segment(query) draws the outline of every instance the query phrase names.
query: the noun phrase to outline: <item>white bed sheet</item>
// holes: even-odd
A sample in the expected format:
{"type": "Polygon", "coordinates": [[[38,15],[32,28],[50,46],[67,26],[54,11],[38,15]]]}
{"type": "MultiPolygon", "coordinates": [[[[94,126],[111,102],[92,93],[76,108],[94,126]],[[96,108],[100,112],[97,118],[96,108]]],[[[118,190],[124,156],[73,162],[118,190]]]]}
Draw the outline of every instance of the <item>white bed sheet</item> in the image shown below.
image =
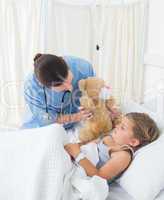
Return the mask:
{"type": "MultiPolygon", "coordinates": [[[[137,200],[132,197],[122,188],[121,187],[119,184],[115,183],[113,183],[109,188],[109,194],[107,199],[105,200],[137,200]]],[[[164,200],[164,188],[157,196],[154,200],[164,200]]],[[[154,199],[149,199],[152,200],[154,199]]]]}
{"type": "Polygon", "coordinates": [[[122,187],[118,185],[120,184],[114,183],[110,185],[109,190],[109,194],[107,199],[105,200],[134,200],[134,198],[133,198],[124,190],[122,189],[124,188],[120,188],[122,187]]]}

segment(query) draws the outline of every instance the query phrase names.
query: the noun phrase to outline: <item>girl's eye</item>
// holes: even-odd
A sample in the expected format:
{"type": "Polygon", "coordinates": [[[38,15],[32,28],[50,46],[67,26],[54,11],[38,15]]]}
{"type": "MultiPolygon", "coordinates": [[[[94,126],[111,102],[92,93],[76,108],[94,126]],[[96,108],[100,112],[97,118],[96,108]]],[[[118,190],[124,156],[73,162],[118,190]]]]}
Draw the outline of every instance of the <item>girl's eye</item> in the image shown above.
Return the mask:
{"type": "Polygon", "coordinates": [[[126,130],[125,129],[122,125],[121,128],[122,130],[126,130]]]}

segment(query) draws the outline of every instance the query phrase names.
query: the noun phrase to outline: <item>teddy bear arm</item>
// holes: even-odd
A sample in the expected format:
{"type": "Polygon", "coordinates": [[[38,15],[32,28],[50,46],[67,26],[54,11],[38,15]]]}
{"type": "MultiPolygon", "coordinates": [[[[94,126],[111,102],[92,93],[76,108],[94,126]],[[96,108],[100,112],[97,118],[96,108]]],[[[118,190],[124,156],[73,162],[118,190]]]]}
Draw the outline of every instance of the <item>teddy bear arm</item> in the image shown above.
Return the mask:
{"type": "Polygon", "coordinates": [[[80,105],[87,109],[93,109],[95,107],[92,99],[86,96],[82,97],[80,99],[80,105]]]}
{"type": "Polygon", "coordinates": [[[114,97],[111,96],[110,98],[105,100],[105,104],[107,109],[111,110],[112,108],[116,106],[116,103],[114,97]]]}
{"type": "Polygon", "coordinates": [[[105,126],[104,127],[103,131],[103,135],[108,135],[109,133],[113,128],[113,124],[111,119],[107,119],[109,120],[107,121],[105,126]]]}
{"type": "Polygon", "coordinates": [[[118,112],[113,118],[112,123],[113,121],[113,127],[114,127],[120,123],[121,123],[121,122],[123,115],[121,112],[118,112]]]}

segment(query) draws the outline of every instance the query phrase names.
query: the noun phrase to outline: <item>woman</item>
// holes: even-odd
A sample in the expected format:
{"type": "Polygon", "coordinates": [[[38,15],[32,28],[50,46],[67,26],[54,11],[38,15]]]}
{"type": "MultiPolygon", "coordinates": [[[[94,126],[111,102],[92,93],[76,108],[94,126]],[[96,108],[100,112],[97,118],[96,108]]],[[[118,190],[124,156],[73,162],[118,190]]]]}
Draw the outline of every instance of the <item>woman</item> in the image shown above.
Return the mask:
{"type": "Polygon", "coordinates": [[[105,137],[99,141],[100,140],[92,141],[97,144],[97,149],[99,157],[99,161],[95,167],[90,160],[87,159],[85,154],[81,152],[80,148],[80,144],[69,144],[65,145],[65,149],[68,153],[80,166],[84,168],[88,176],[92,176],[96,175],[101,177],[110,181],[118,176],[126,170],[131,162],[132,161],[134,152],[141,147],[150,143],[157,139],[159,135],[159,130],[156,125],[154,121],[146,114],[142,113],[129,113],[124,116],[121,123],[118,125],[116,127],[110,135],[105,137]]]}
{"type": "Polygon", "coordinates": [[[75,123],[87,118],[91,116],[91,113],[83,109],[78,110],[79,104],[79,100],[80,94],[78,88],[78,81],[85,78],[89,77],[94,76],[94,72],[92,67],[90,63],[85,60],[79,58],[67,56],[63,57],[59,57],[54,55],[46,54],[37,54],[34,59],[34,73],[30,74],[27,79],[24,86],[24,92],[25,100],[27,104],[30,111],[30,115],[29,119],[24,122],[23,128],[28,128],[44,126],[50,124],[55,123],[62,123],[66,129],[72,128],[75,123]]]}

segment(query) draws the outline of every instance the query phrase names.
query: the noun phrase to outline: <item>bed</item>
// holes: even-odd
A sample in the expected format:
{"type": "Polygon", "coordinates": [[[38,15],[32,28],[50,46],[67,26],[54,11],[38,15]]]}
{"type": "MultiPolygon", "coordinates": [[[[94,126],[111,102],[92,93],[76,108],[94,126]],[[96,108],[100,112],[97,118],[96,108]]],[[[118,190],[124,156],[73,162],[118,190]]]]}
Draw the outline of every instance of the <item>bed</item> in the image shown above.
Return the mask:
{"type": "MultiPolygon", "coordinates": [[[[115,183],[111,184],[111,185],[109,189],[109,194],[107,199],[105,200],[136,200],[132,197],[122,188],[121,187],[119,184],[115,183]]],[[[155,199],[156,200],[163,200],[164,198],[164,189],[160,191],[160,192],[155,199]]]]}
{"type": "MultiPolygon", "coordinates": [[[[0,130],[0,178],[0,188],[4,188],[0,192],[0,199],[9,200],[55,200],[62,200],[58,195],[57,197],[54,189],[63,184],[59,181],[61,179],[56,172],[56,163],[53,156],[57,155],[62,162],[66,158],[62,157],[63,145],[59,147],[60,151],[53,151],[55,137],[54,130],[50,125],[50,127],[37,129],[13,131],[0,130]]],[[[151,181],[142,180],[143,187],[137,187],[142,184],[139,182],[135,182],[138,177],[133,178],[135,169],[139,169],[141,161],[136,159],[131,165],[121,178],[122,179],[110,185],[107,200],[164,200],[164,157],[160,157],[160,167],[157,163],[159,158],[155,157],[155,161],[153,164],[153,168],[145,168],[145,170],[142,174],[141,170],[137,171],[137,176],[145,177],[151,181]],[[153,170],[157,171],[159,175],[153,174],[153,170]],[[145,175],[150,171],[150,177],[145,175]],[[140,195],[151,192],[149,194],[142,196],[140,195]],[[136,165],[138,161],[139,165],[136,165]]],[[[164,120],[160,117],[164,114],[153,112],[147,109],[143,105],[139,105],[132,101],[127,100],[121,105],[123,112],[129,112],[133,111],[149,113],[157,122],[162,131],[164,127],[164,120]]],[[[164,152],[164,135],[163,133],[161,141],[163,145],[156,143],[152,145],[152,153],[155,149],[160,152],[164,152]],[[158,145],[157,150],[155,145],[158,145]]],[[[142,168],[146,167],[152,159],[148,159],[142,168]]],[[[145,147],[144,153],[149,155],[149,149],[145,147]]],[[[73,200],[69,198],[65,200],[73,200]]],[[[158,111],[163,110],[158,108],[158,111]]],[[[158,104],[157,107],[162,106],[158,104]]],[[[141,159],[143,154],[141,152],[141,159]]],[[[58,132],[57,128],[54,129],[58,132]]],[[[63,168],[68,166],[62,166],[63,168]]]]}

